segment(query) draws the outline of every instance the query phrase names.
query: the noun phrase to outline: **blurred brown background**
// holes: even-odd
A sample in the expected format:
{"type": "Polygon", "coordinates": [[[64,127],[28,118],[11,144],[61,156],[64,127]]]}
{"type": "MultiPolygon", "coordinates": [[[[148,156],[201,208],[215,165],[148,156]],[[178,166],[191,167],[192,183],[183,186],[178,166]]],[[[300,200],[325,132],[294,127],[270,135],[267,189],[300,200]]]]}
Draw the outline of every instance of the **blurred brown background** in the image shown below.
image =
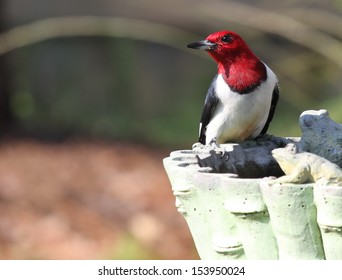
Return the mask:
{"type": "Polygon", "coordinates": [[[177,212],[169,183],[161,162],[174,149],[189,149],[197,140],[198,122],[207,88],[216,70],[215,64],[206,54],[186,49],[186,44],[222,29],[230,29],[239,33],[261,59],[272,68],[280,80],[281,98],[269,132],[279,136],[300,136],[298,117],[303,110],[326,108],[334,120],[341,123],[342,79],[342,1],[296,0],[277,2],[269,0],[252,1],[204,0],[145,1],[93,0],[56,1],[46,0],[0,0],[0,259],[192,259],[198,257],[185,221],[177,212]]]}

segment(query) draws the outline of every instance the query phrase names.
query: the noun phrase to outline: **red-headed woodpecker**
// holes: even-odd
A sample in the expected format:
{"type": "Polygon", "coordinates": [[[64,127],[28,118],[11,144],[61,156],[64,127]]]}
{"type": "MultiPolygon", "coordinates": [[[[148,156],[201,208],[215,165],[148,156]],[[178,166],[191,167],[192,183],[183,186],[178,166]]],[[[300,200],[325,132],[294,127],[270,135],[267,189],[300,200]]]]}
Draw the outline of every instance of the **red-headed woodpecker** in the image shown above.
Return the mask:
{"type": "Polygon", "coordinates": [[[213,80],[208,90],[201,118],[200,125],[199,142],[203,144],[221,144],[227,142],[239,142],[249,139],[253,139],[260,135],[265,134],[272,119],[279,97],[278,81],[276,76],[271,69],[254,54],[240,36],[234,32],[225,30],[213,33],[204,40],[186,45],[187,47],[195,49],[206,50],[214,59],[218,64],[218,73],[213,80]]]}

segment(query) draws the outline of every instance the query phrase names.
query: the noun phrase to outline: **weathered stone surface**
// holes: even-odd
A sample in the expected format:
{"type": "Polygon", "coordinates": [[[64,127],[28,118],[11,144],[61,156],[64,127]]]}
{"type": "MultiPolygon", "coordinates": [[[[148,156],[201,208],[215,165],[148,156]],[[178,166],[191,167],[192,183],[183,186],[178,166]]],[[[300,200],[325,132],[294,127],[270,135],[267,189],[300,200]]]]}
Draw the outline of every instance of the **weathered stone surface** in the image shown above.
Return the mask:
{"type": "Polygon", "coordinates": [[[324,186],[316,199],[314,190],[317,186],[313,184],[271,184],[275,180],[269,178],[243,179],[233,174],[211,173],[210,167],[199,167],[195,160],[196,153],[192,151],[176,151],[164,160],[164,165],[169,177],[176,200],[177,209],[187,221],[199,254],[202,259],[325,259],[341,259],[341,252],[336,252],[335,248],[341,248],[342,240],[340,221],[342,216],[335,211],[340,209],[342,198],[341,187],[335,186],[324,186]],[[316,208],[315,201],[319,202],[316,208]],[[320,218],[317,223],[317,214],[320,218]]]}
{"type": "Polygon", "coordinates": [[[302,136],[300,141],[299,146],[301,150],[315,154],[327,159],[332,162],[342,167],[342,124],[337,123],[329,117],[329,113],[325,110],[313,111],[315,110],[309,110],[303,112],[300,117],[299,122],[300,127],[302,131],[302,136]]]}

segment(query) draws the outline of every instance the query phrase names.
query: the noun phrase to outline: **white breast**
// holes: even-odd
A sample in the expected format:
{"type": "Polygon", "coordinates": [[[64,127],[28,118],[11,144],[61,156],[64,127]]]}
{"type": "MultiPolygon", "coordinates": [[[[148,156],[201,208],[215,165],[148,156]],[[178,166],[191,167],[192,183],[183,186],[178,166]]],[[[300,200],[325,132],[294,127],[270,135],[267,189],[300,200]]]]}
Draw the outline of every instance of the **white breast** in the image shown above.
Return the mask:
{"type": "Polygon", "coordinates": [[[259,135],[267,120],[270,108],[273,91],[277,81],[275,74],[266,65],[267,73],[267,80],[260,85],[254,92],[246,94],[240,94],[232,91],[226,83],[221,75],[218,76],[216,83],[216,93],[220,101],[217,106],[212,118],[207,127],[206,134],[206,144],[209,144],[212,139],[216,137],[217,139],[217,143],[232,142],[240,142],[249,138],[254,138],[259,135]]]}

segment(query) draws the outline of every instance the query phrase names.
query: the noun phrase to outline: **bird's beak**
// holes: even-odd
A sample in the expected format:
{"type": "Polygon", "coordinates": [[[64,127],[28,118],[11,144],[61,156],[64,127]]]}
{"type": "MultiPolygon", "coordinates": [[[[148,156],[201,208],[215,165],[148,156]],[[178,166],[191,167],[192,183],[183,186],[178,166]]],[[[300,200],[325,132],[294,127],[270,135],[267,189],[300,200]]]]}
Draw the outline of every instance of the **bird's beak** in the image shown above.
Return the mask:
{"type": "Polygon", "coordinates": [[[218,44],[211,42],[207,40],[202,40],[204,41],[200,41],[188,44],[187,47],[190,48],[202,50],[208,50],[206,51],[215,50],[218,44]]]}

